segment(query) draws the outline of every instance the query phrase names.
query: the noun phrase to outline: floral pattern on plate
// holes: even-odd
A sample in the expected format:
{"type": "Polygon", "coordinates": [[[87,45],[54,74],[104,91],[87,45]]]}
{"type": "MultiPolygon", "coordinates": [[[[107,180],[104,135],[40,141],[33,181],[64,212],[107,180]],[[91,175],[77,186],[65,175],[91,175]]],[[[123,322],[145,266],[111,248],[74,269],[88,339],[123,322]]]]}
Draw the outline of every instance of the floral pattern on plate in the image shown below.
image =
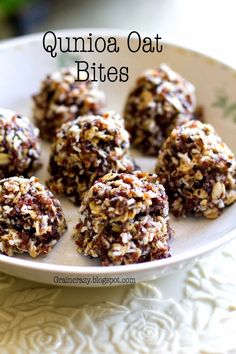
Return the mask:
{"type": "MultiPolygon", "coordinates": [[[[229,244],[226,248],[198,262],[190,271],[182,270],[185,279],[180,285],[182,293],[181,299],[177,299],[173,292],[173,298],[164,298],[164,289],[167,282],[157,285],[158,281],[130,286],[121,301],[82,305],[79,297],[76,305],[63,307],[58,298],[64,299],[62,303],[67,303],[68,289],[48,288],[35,287],[18,290],[18,286],[21,281],[0,273],[1,304],[0,315],[0,353],[7,353],[91,353],[113,353],[140,354],[152,353],[168,354],[201,353],[218,354],[235,353],[236,349],[234,329],[236,325],[236,273],[231,271],[236,265],[236,241],[229,244]]],[[[26,286],[33,283],[25,282],[26,286]]],[[[80,292],[79,288],[72,291],[80,292]]],[[[94,289],[90,289],[93,296],[94,289]]]]}

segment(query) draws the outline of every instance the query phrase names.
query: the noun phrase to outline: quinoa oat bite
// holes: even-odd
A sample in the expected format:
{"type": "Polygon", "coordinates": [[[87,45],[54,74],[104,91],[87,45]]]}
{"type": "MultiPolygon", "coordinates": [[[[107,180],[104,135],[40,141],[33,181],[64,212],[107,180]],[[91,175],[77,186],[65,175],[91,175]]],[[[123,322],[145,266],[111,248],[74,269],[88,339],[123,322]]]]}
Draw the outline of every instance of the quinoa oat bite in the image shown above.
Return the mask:
{"type": "Polygon", "coordinates": [[[149,261],[169,257],[170,255],[168,241],[172,235],[172,231],[169,226],[168,205],[168,199],[164,188],[157,180],[157,175],[137,171],[131,174],[123,173],[110,173],[104,176],[94,183],[85,197],[79,210],[79,221],[76,227],[74,237],[79,253],[92,257],[99,258],[103,266],[128,264],[149,261]]]}
{"type": "Polygon", "coordinates": [[[36,257],[41,254],[45,254],[49,252],[67,228],[65,218],[60,203],[47,188],[40,184],[36,177],[32,177],[28,179],[20,177],[13,177],[0,180],[0,251],[11,257],[15,253],[27,253],[32,257],[36,257]]]}
{"type": "Polygon", "coordinates": [[[0,109],[0,179],[16,175],[20,175],[29,176],[27,175],[41,166],[40,159],[40,147],[38,137],[38,129],[33,126],[26,117],[17,114],[9,110],[0,109]]]}
{"type": "Polygon", "coordinates": [[[103,92],[98,89],[97,82],[91,82],[90,80],[82,81],[83,77],[80,75],[80,81],[77,81],[77,76],[76,71],[71,68],[65,68],[50,75],[47,75],[45,79],[42,81],[39,93],[33,96],[34,105],[33,112],[34,119],[40,130],[40,134],[42,138],[51,141],[54,139],[57,129],[64,123],[74,119],[79,116],[91,113],[92,114],[100,114],[105,102],[105,97],[103,92]]]}
{"type": "Polygon", "coordinates": [[[126,128],[129,132],[131,136],[131,140],[132,144],[145,153],[151,155],[156,155],[164,141],[171,131],[177,124],[181,124],[187,120],[194,119],[195,101],[195,90],[193,85],[178,74],[172,71],[167,65],[163,64],[157,69],[150,69],[146,71],[137,79],[136,84],[127,99],[125,107],[124,114],[126,128]]]}
{"type": "Polygon", "coordinates": [[[101,116],[89,115],[80,117],[63,125],[57,133],[55,140],[52,146],[52,150],[49,165],[49,170],[51,177],[48,182],[49,187],[55,194],[64,194],[70,197],[75,203],[79,204],[85,192],[89,189],[96,179],[111,171],[126,172],[130,172],[134,170],[136,166],[129,156],[127,155],[129,147],[129,137],[128,132],[124,129],[123,122],[119,115],[113,112],[108,112],[101,116]]]}
{"type": "Polygon", "coordinates": [[[204,124],[198,121],[191,121],[174,129],[161,148],[157,161],[156,170],[159,180],[164,186],[169,198],[170,207],[175,216],[184,216],[189,215],[202,216],[211,219],[217,218],[220,214],[225,206],[229,205],[236,201],[236,162],[233,154],[227,146],[216,133],[213,127],[209,124],[204,124]]]}

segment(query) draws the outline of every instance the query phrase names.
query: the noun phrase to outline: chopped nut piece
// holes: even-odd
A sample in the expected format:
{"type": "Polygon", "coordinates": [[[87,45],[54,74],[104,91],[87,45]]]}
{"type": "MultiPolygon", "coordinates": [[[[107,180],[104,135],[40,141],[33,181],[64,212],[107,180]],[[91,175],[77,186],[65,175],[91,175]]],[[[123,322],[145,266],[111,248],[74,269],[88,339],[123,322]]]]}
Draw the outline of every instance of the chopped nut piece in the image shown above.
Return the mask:
{"type": "Polygon", "coordinates": [[[217,200],[223,198],[225,198],[225,186],[224,184],[220,182],[216,182],[213,186],[212,191],[212,200],[217,200]]]}
{"type": "Polygon", "coordinates": [[[173,130],[163,145],[158,157],[156,169],[160,182],[165,186],[169,198],[170,206],[176,216],[184,216],[188,214],[199,216],[204,216],[212,219],[218,217],[225,206],[233,203],[236,199],[236,162],[233,154],[216,133],[211,125],[205,124],[198,121],[190,121],[173,130]],[[182,167],[191,165],[191,169],[182,167]]]}
{"type": "Polygon", "coordinates": [[[203,178],[203,177],[202,173],[198,170],[195,174],[195,179],[200,180],[204,179],[203,178]]]}
{"type": "Polygon", "coordinates": [[[4,165],[9,164],[10,160],[9,157],[10,157],[8,153],[0,153],[0,165],[4,165]]]}
{"type": "Polygon", "coordinates": [[[235,202],[236,200],[236,190],[231,190],[233,191],[228,192],[226,196],[225,203],[227,205],[229,205],[235,202]]]}
{"type": "Polygon", "coordinates": [[[85,196],[83,201],[79,210],[79,219],[74,236],[75,241],[78,247],[78,252],[88,256],[100,258],[101,264],[105,266],[112,265],[118,265],[149,261],[170,256],[168,242],[172,234],[172,231],[169,226],[168,205],[168,200],[163,186],[158,183],[156,175],[149,174],[137,171],[131,174],[121,173],[110,173],[97,180],[85,196]]]}
{"type": "Polygon", "coordinates": [[[214,219],[218,217],[220,213],[220,210],[216,209],[209,209],[205,211],[204,210],[203,214],[206,218],[210,219],[214,219]]]}

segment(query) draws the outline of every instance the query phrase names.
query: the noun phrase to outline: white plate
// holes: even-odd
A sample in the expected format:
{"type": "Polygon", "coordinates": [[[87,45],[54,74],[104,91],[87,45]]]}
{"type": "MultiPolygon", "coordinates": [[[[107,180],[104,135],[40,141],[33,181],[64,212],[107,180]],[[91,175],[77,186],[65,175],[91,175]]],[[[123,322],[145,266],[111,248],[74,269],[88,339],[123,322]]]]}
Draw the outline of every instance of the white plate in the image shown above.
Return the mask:
{"type": "MultiPolygon", "coordinates": [[[[77,221],[78,208],[66,199],[60,199],[69,224],[69,229],[54,248],[50,254],[33,259],[25,255],[10,257],[0,255],[1,270],[10,274],[27,279],[69,286],[84,286],[84,281],[90,282],[89,286],[116,285],[120,282],[133,282],[132,277],[135,281],[150,280],[175,271],[227,242],[235,235],[236,223],[235,215],[236,211],[236,204],[224,210],[223,214],[217,220],[193,219],[195,218],[177,219],[171,216],[171,226],[176,230],[176,237],[171,241],[172,254],[171,258],[139,264],[110,267],[100,267],[99,262],[77,254],[76,248],[71,236],[77,221]]],[[[68,30],[60,32],[60,36],[87,36],[89,32],[102,36],[116,36],[120,46],[120,52],[116,54],[96,53],[79,54],[80,59],[90,62],[102,63],[106,66],[128,66],[130,78],[127,83],[104,83],[100,86],[107,93],[108,108],[122,112],[125,99],[137,76],[145,69],[158,67],[161,62],[169,64],[172,68],[194,83],[197,89],[198,103],[204,106],[206,120],[212,124],[234,152],[236,152],[236,96],[236,72],[223,64],[195,52],[165,43],[162,54],[131,53],[126,50],[126,37],[127,33],[109,30],[68,30]]],[[[72,64],[78,57],[68,55],[63,57],[52,58],[44,50],[42,44],[42,34],[24,37],[6,42],[0,45],[0,106],[6,108],[15,110],[19,113],[31,116],[31,97],[39,88],[40,82],[46,74],[55,71],[61,64],[72,64]]],[[[47,164],[50,145],[42,142],[44,168],[37,175],[43,183],[47,176],[47,164]]],[[[139,156],[135,153],[137,163],[146,171],[153,171],[156,159],[139,156]]]]}

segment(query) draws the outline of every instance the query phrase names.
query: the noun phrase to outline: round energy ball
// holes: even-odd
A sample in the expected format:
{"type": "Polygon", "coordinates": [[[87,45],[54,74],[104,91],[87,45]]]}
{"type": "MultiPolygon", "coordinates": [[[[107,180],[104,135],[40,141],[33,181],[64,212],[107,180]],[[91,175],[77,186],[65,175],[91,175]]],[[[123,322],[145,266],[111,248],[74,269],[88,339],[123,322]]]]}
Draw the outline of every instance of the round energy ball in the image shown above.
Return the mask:
{"type": "Polygon", "coordinates": [[[49,166],[49,170],[51,177],[48,183],[49,188],[57,194],[64,194],[70,197],[74,202],[79,203],[85,192],[89,189],[96,179],[111,171],[117,171],[121,172],[126,171],[130,172],[135,168],[134,164],[127,154],[129,147],[129,137],[128,132],[124,129],[123,122],[118,114],[113,112],[105,113],[101,116],[90,115],[80,117],[63,125],[57,134],[54,142],[52,146],[52,151],[49,166]]]}
{"type": "Polygon", "coordinates": [[[40,147],[38,139],[38,129],[33,126],[26,117],[17,114],[9,110],[0,109],[0,179],[16,175],[21,175],[28,176],[29,173],[37,169],[40,165],[40,147]]]}
{"type": "Polygon", "coordinates": [[[187,120],[194,118],[195,102],[195,90],[193,85],[178,74],[172,71],[167,65],[163,64],[157,69],[151,69],[144,72],[138,79],[135,86],[129,95],[125,107],[124,114],[126,129],[130,132],[132,144],[145,153],[151,155],[156,155],[164,141],[170,132],[176,125],[181,124],[187,120]]]}
{"type": "Polygon", "coordinates": [[[98,180],[90,189],[83,201],[79,210],[79,219],[74,236],[75,241],[78,247],[78,252],[91,257],[99,258],[103,266],[114,265],[119,265],[143,262],[164,258],[170,256],[168,242],[171,236],[172,232],[169,226],[168,205],[168,199],[163,186],[158,183],[156,175],[136,171],[132,174],[122,173],[109,173],[98,180]]]}
{"type": "Polygon", "coordinates": [[[236,199],[236,162],[233,154],[227,146],[216,133],[211,124],[204,124],[198,121],[191,121],[174,129],[163,145],[159,153],[156,168],[156,172],[160,181],[164,186],[169,198],[170,207],[175,216],[185,216],[189,214],[197,216],[204,216],[211,219],[217,218],[224,207],[233,203],[236,199]]]}
{"type": "Polygon", "coordinates": [[[32,257],[36,257],[41,254],[45,254],[49,252],[66,229],[67,227],[64,215],[60,203],[47,188],[40,184],[36,177],[32,177],[28,179],[20,177],[13,177],[0,180],[0,251],[11,257],[15,253],[27,253],[32,257]]]}
{"type": "Polygon", "coordinates": [[[34,105],[33,112],[34,119],[40,130],[40,134],[42,138],[51,141],[54,139],[57,129],[64,123],[74,119],[79,116],[91,113],[99,115],[105,103],[105,97],[103,92],[98,89],[96,82],[92,82],[89,80],[84,80],[82,73],[78,82],[76,71],[71,68],[65,68],[50,75],[49,75],[42,81],[39,93],[33,96],[34,105]]]}

